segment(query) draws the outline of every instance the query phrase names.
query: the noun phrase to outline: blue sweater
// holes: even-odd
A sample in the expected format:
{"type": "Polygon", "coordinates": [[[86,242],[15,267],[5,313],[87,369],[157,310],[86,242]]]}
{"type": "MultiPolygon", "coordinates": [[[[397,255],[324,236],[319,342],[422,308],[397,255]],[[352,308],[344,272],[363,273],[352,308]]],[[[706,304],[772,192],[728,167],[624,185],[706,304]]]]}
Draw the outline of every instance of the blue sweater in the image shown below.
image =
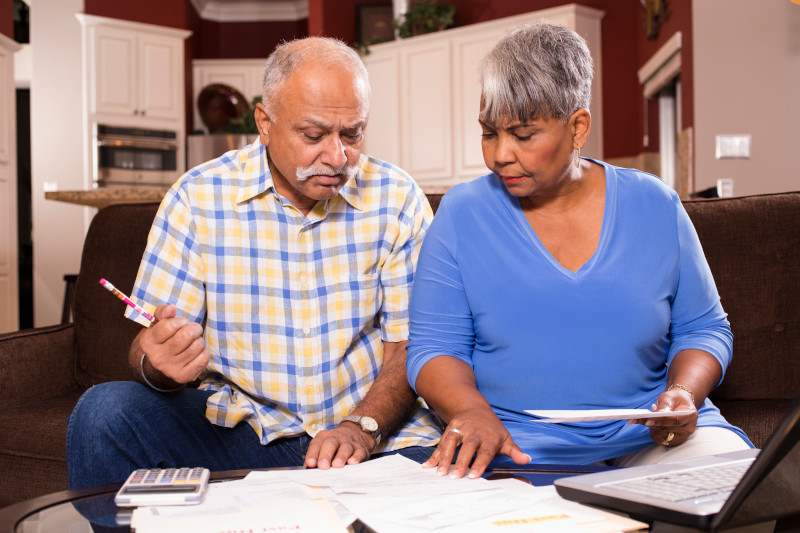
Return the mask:
{"type": "MultiPolygon", "coordinates": [[[[521,449],[537,463],[588,464],[633,452],[653,443],[647,427],[622,421],[545,424],[533,422],[525,409],[575,409],[650,408],[666,385],[668,365],[679,351],[694,348],[713,354],[724,371],[732,358],[732,335],[698,237],[676,193],[652,175],[597,162],[605,168],[606,196],[601,234],[596,252],[576,273],[564,268],[551,256],[528,223],[518,202],[492,174],[452,188],[444,197],[422,247],[412,294],[407,369],[412,388],[425,362],[444,354],[463,360],[473,368],[479,388],[521,449]]],[[[727,426],[747,440],[742,431],[728,424],[708,398],[699,410],[698,426],[727,426]]],[[[498,456],[494,464],[511,460],[498,456]]]]}

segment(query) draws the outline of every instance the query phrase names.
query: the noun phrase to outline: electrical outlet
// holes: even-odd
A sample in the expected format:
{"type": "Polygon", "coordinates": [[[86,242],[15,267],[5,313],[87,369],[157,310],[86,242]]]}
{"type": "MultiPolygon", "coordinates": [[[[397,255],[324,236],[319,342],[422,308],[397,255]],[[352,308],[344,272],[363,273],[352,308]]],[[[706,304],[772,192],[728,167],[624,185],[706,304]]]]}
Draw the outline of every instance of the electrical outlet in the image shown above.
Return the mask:
{"type": "Polygon", "coordinates": [[[733,179],[718,179],[717,182],[717,192],[719,197],[734,197],[733,186],[733,179]]]}

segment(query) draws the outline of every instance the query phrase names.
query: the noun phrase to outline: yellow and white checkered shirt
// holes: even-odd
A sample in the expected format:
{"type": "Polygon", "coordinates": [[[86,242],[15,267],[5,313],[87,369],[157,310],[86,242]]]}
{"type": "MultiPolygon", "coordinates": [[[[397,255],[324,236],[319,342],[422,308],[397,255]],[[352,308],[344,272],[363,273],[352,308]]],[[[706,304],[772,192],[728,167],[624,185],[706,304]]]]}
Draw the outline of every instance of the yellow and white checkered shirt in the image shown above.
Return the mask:
{"type": "MultiPolygon", "coordinates": [[[[384,342],[407,340],[409,296],[420,245],[433,214],[422,191],[403,170],[362,154],[357,176],[348,181],[335,198],[319,202],[306,217],[275,191],[264,148],[258,140],[242,150],[230,152],[185,174],[167,193],[154,220],[132,295],[151,313],[158,304],[175,303],[180,314],[197,323],[205,323],[205,338],[211,357],[201,388],[216,391],[208,400],[206,416],[213,423],[231,428],[243,420],[252,426],[263,444],[282,437],[334,428],[361,401],[381,369],[384,342]]],[[[413,417],[399,431],[385,439],[376,451],[436,443],[440,435],[436,417],[420,403],[413,417]]],[[[131,310],[125,312],[129,318],[144,320],[131,310]]]]}

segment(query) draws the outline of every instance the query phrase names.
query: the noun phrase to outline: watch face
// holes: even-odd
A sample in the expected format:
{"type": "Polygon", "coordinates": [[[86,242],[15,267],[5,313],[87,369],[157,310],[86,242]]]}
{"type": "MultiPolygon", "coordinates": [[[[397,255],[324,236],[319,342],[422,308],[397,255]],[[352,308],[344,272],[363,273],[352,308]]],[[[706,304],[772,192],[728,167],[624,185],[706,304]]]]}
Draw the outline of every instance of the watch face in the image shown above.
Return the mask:
{"type": "Polygon", "coordinates": [[[366,417],[361,417],[360,423],[363,429],[370,432],[375,432],[380,428],[374,418],[364,416],[366,417]]]}

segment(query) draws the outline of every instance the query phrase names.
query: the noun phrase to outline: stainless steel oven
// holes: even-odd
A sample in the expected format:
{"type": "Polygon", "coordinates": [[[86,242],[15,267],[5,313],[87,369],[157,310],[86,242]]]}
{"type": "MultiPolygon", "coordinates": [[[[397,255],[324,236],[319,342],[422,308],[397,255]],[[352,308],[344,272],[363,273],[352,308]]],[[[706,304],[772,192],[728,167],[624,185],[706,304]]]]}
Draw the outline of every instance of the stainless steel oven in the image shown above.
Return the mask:
{"type": "Polygon", "coordinates": [[[170,186],[179,176],[177,163],[178,147],[177,132],[173,131],[121,127],[96,124],[94,129],[95,149],[95,180],[98,187],[170,186]]]}

